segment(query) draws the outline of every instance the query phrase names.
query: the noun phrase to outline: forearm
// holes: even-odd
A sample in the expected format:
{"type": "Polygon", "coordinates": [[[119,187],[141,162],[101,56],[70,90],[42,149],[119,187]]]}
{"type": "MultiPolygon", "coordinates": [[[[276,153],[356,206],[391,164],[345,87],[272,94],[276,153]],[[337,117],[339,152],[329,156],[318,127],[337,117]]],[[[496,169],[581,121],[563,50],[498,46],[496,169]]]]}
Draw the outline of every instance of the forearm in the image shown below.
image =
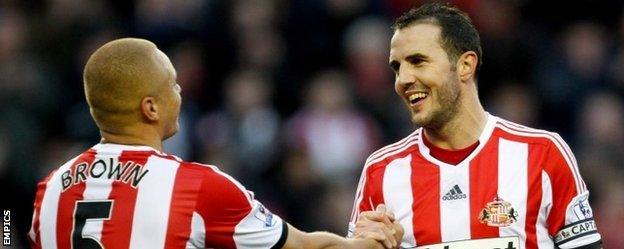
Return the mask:
{"type": "Polygon", "coordinates": [[[324,248],[329,249],[352,248],[350,245],[351,239],[346,239],[337,235],[326,232],[314,232],[306,235],[304,238],[303,248],[306,249],[324,248]]]}
{"type": "Polygon", "coordinates": [[[376,248],[377,243],[372,240],[358,239],[348,239],[326,232],[322,232],[304,233],[289,225],[289,235],[283,248],[286,249],[355,249],[376,248]]]}

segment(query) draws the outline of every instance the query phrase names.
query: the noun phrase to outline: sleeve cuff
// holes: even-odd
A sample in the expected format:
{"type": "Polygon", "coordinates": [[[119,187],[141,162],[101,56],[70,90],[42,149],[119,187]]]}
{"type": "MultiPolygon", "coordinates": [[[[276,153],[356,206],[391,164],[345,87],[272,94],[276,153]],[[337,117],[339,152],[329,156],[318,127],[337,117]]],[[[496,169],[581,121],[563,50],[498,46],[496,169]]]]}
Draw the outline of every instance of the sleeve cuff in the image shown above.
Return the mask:
{"type": "Polygon", "coordinates": [[[270,248],[273,249],[281,249],[285,243],[287,239],[288,235],[288,226],[286,221],[282,221],[282,232],[280,238],[275,245],[270,248]]]}

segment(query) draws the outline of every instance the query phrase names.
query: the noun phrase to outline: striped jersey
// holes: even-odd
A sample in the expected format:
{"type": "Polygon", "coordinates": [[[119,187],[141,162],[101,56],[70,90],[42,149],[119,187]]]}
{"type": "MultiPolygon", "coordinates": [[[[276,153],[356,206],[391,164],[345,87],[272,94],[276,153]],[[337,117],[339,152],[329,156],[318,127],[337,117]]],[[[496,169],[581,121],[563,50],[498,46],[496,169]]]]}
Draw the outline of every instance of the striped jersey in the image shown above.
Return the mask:
{"type": "Polygon", "coordinates": [[[35,201],[32,227],[29,234],[32,248],[88,248],[124,248],[263,248],[280,247],[284,243],[287,231],[286,224],[277,216],[272,214],[254,199],[253,193],[248,191],[239,183],[213,166],[185,162],[174,156],[163,153],[149,147],[112,144],[98,144],[60,167],[39,183],[35,201]]]}
{"type": "Polygon", "coordinates": [[[488,114],[488,119],[476,149],[457,165],[450,165],[431,156],[429,148],[423,142],[423,128],[418,129],[408,136],[371,154],[364,167],[357,191],[348,234],[353,232],[360,212],[374,210],[378,204],[384,203],[406,230],[401,246],[405,248],[524,248],[529,249],[573,248],[598,242],[601,238],[597,231],[588,201],[588,190],[579,173],[576,160],[570,149],[558,134],[519,125],[488,114]]]}

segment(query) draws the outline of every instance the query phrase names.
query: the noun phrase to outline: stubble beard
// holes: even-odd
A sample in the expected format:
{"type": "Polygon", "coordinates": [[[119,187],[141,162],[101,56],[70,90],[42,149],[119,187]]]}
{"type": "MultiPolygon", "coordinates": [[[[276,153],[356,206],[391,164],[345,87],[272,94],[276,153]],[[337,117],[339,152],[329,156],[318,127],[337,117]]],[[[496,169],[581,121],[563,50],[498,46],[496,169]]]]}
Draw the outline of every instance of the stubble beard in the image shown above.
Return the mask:
{"type": "Polygon", "coordinates": [[[458,80],[448,79],[442,88],[440,88],[432,97],[438,100],[439,107],[435,109],[427,116],[421,119],[416,119],[412,116],[412,122],[420,127],[435,131],[440,130],[454,118],[458,112],[461,93],[460,92],[458,80]]]}

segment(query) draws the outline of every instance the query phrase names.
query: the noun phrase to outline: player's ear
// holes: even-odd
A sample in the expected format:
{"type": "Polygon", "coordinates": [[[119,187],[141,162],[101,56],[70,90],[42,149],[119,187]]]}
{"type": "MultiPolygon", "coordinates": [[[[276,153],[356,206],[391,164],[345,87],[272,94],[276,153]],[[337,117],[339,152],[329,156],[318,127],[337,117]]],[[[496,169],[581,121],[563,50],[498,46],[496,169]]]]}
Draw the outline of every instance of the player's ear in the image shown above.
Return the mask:
{"type": "Polygon", "coordinates": [[[146,97],[142,99],[141,104],[141,110],[144,117],[148,120],[153,122],[159,120],[158,106],[154,97],[146,97]]]}
{"type": "Polygon", "coordinates": [[[467,81],[474,76],[478,62],[479,59],[476,53],[472,51],[467,51],[461,55],[457,63],[457,72],[459,77],[462,82],[466,82],[467,81]]]}

